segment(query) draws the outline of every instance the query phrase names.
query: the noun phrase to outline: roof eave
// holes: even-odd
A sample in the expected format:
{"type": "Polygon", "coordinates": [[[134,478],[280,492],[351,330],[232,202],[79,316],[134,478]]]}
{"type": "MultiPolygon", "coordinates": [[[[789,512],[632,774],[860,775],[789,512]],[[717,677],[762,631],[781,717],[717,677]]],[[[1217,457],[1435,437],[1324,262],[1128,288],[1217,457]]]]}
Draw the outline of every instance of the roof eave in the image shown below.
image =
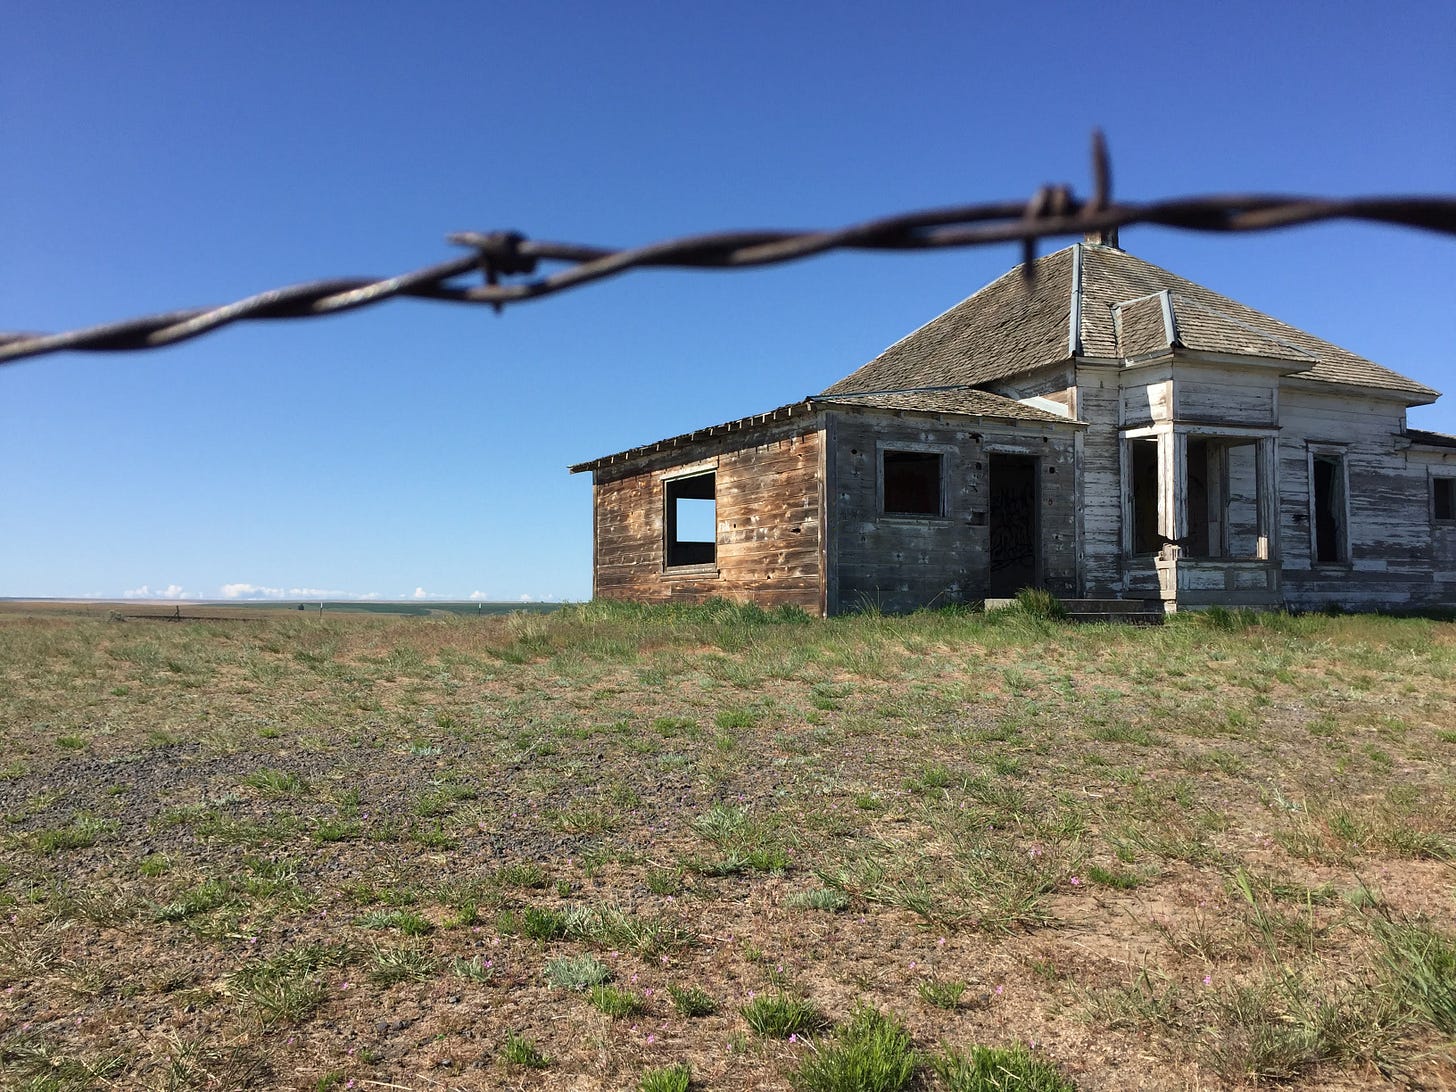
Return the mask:
{"type": "Polygon", "coordinates": [[[1430,405],[1441,397],[1440,392],[1420,386],[1415,389],[1343,382],[1299,374],[1286,377],[1293,382],[1302,386],[1307,385],[1312,388],[1333,393],[1352,393],[1385,397],[1401,401],[1408,406],[1430,405]]]}
{"type": "Polygon", "coordinates": [[[1007,422],[1014,425],[1035,428],[1046,426],[1084,428],[1088,427],[1087,423],[1072,417],[1065,417],[1045,411],[1046,417],[1031,417],[985,412],[972,413],[948,409],[941,410],[900,407],[890,407],[858,404],[850,400],[836,401],[841,395],[814,399],[816,405],[827,409],[846,410],[862,413],[874,413],[899,416],[912,415],[923,417],[956,417],[974,421],[990,420],[1007,422]]]}
{"type": "Polygon", "coordinates": [[[1277,370],[1283,375],[1297,375],[1312,369],[1320,362],[1310,357],[1297,358],[1250,354],[1217,352],[1180,347],[1174,349],[1173,355],[1182,362],[1277,370]]]}
{"type": "Polygon", "coordinates": [[[1438,449],[1456,449],[1456,436],[1422,429],[1408,428],[1406,432],[1406,436],[1412,446],[1426,447],[1438,449]]]}
{"type": "Polygon", "coordinates": [[[746,431],[813,412],[815,407],[812,398],[806,398],[798,402],[785,405],[766,412],[682,434],[567,467],[571,474],[592,471],[658,454],[680,447],[736,432],[746,431]]]}

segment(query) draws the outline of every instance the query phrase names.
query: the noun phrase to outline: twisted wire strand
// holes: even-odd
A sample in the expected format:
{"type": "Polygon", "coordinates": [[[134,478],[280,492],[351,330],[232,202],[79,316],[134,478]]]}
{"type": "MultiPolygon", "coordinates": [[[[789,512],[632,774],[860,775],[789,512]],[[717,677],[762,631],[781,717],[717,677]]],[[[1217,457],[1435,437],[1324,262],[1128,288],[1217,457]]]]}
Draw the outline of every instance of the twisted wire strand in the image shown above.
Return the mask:
{"type": "Polygon", "coordinates": [[[627,249],[534,240],[516,232],[456,233],[447,240],[474,253],[388,278],[333,278],[269,290],[223,306],[174,311],[55,334],[0,334],[0,365],[63,351],[111,352],[157,348],[188,340],[243,320],[304,318],[338,313],[405,297],[490,305],[498,311],[506,305],[537,299],[643,268],[738,269],[792,262],[834,251],[911,251],[1021,242],[1028,267],[1040,239],[1146,224],[1210,233],[1254,232],[1334,220],[1364,221],[1456,235],[1456,196],[1388,196],[1339,199],[1286,195],[1222,195],[1176,198],[1146,203],[1113,203],[1110,198],[1111,174],[1104,140],[1093,134],[1094,196],[1083,202],[1066,186],[1044,187],[1028,202],[993,202],[910,212],[827,231],[734,231],[683,237],[627,249]],[[544,276],[533,276],[541,262],[564,263],[568,267],[544,276]],[[483,273],[485,284],[460,284],[460,278],[483,273]],[[530,278],[503,283],[502,277],[530,278]]]}

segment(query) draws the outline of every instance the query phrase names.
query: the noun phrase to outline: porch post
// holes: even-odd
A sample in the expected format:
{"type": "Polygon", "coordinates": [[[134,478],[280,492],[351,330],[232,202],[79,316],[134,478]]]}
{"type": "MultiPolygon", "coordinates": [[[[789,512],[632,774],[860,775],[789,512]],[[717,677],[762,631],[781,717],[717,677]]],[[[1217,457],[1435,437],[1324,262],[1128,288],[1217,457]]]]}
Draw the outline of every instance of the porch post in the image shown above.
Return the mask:
{"type": "Polygon", "coordinates": [[[1277,467],[1277,437],[1263,437],[1258,440],[1256,446],[1257,511],[1258,525],[1256,555],[1261,560],[1269,561],[1278,557],[1277,536],[1279,506],[1278,502],[1277,467]]]}
{"type": "Polygon", "coordinates": [[[1187,438],[1185,434],[1170,430],[1158,436],[1159,491],[1158,495],[1159,535],[1167,542],[1181,543],[1188,533],[1187,496],[1187,438]]]}

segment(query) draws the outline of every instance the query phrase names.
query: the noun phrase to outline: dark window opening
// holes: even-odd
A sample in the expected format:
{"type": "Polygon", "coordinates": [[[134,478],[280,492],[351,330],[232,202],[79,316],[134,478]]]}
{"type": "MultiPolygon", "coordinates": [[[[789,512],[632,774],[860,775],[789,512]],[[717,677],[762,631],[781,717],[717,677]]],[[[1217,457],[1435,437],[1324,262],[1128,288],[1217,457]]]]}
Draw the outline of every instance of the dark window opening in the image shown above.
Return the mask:
{"type": "Polygon", "coordinates": [[[1456,478],[1445,477],[1433,479],[1434,495],[1434,518],[1439,521],[1456,521],[1456,478]]]}
{"type": "Polygon", "coordinates": [[[1140,438],[1130,442],[1131,462],[1131,481],[1133,528],[1132,544],[1133,552],[1139,554],[1158,553],[1164,541],[1159,528],[1159,454],[1157,438],[1140,438]]]}
{"type": "Polygon", "coordinates": [[[665,481],[665,563],[667,567],[715,564],[717,538],[715,471],[665,481]]]}
{"type": "Polygon", "coordinates": [[[1211,438],[1189,438],[1187,449],[1187,531],[1183,546],[1185,555],[1198,558],[1254,558],[1259,555],[1261,532],[1259,521],[1259,464],[1256,442],[1211,438]]]}
{"type": "Polygon", "coordinates": [[[1200,558],[1218,556],[1222,553],[1221,472],[1217,447],[1206,440],[1189,438],[1186,457],[1188,518],[1184,552],[1189,556],[1200,558]]]}
{"type": "Polygon", "coordinates": [[[1343,460],[1341,456],[1316,456],[1312,459],[1312,473],[1314,560],[1316,564],[1340,564],[1349,559],[1346,536],[1343,460]]]}
{"type": "Polygon", "coordinates": [[[883,512],[889,515],[939,516],[943,514],[942,489],[942,457],[939,453],[887,450],[883,452],[883,512]]]}

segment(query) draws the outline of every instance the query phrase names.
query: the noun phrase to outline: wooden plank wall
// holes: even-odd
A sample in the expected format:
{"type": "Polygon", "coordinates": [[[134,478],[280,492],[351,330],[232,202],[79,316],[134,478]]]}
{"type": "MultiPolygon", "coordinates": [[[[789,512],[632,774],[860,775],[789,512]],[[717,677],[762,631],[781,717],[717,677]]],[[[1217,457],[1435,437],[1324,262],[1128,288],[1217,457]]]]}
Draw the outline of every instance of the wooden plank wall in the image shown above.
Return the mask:
{"type": "Polygon", "coordinates": [[[850,611],[872,605],[887,611],[908,611],[924,606],[978,601],[986,596],[988,557],[988,469],[990,452],[997,450],[1030,455],[1039,459],[1042,584],[1063,597],[1077,595],[1075,516],[1075,428],[869,410],[833,413],[830,459],[835,486],[830,502],[835,563],[830,575],[830,609],[850,611]],[[944,460],[944,518],[885,516],[879,512],[879,450],[899,443],[940,449],[944,460]]]}
{"type": "Polygon", "coordinates": [[[1405,421],[1404,405],[1394,400],[1351,393],[1327,394],[1289,381],[1280,391],[1279,481],[1280,485],[1280,541],[1286,601],[1300,609],[1317,609],[1334,603],[1349,609],[1395,609],[1431,605],[1456,606],[1456,579],[1444,529],[1435,526],[1431,512],[1429,472],[1425,459],[1410,456],[1401,435],[1405,421]],[[1309,445],[1313,443],[1343,452],[1348,474],[1349,561],[1338,566],[1311,563],[1309,445]]]}
{"type": "MultiPolygon", "coordinates": [[[[1432,561],[1433,573],[1432,602],[1446,606],[1456,606],[1456,520],[1436,521],[1432,509],[1432,561]]],[[[1432,489],[1432,478],[1456,479],[1456,449],[1448,447],[1433,447],[1415,446],[1408,452],[1408,464],[1417,476],[1424,475],[1429,496],[1432,489]]]]}
{"type": "MultiPolygon", "coordinates": [[[[1278,526],[1273,547],[1281,562],[1283,597],[1295,609],[1316,609],[1335,603],[1350,609],[1394,609],[1432,605],[1456,605],[1456,530],[1436,526],[1431,516],[1428,462],[1439,455],[1408,457],[1404,440],[1405,406],[1396,398],[1317,387],[1296,377],[1281,379],[1264,369],[1179,364],[1173,369],[1130,370],[1079,364],[1076,405],[1088,427],[1082,441],[1082,540],[1086,594],[1149,594],[1155,582],[1140,560],[1121,556],[1122,492],[1120,429],[1162,422],[1279,428],[1277,447],[1278,526]],[[1336,566],[1311,563],[1309,457],[1312,443],[1343,452],[1348,472],[1348,562],[1336,566]]],[[[1253,469],[1236,459],[1231,469],[1231,537],[1240,553],[1255,529],[1253,469]]]]}
{"type": "Polygon", "coordinates": [[[596,473],[594,593],[599,598],[647,601],[703,601],[715,597],[756,602],[765,607],[792,604],[817,615],[823,610],[822,501],[819,481],[822,447],[822,418],[810,419],[734,434],[596,473]],[[676,570],[664,568],[664,477],[690,466],[716,470],[717,567],[700,566],[676,570]]]}
{"type": "MultiPolygon", "coordinates": [[[[1081,420],[1087,423],[1081,442],[1081,475],[1082,502],[1077,515],[1080,527],[1084,595],[1095,597],[1116,597],[1123,592],[1122,526],[1124,485],[1120,449],[1120,416],[1123,406],[1119,370],[1116,366],[1082,364],[1076,369],[1076,402],[1081,420]]],[[[1150,569],[1144,593],[1157,596],[1157,576],[1150,569]]]]}

